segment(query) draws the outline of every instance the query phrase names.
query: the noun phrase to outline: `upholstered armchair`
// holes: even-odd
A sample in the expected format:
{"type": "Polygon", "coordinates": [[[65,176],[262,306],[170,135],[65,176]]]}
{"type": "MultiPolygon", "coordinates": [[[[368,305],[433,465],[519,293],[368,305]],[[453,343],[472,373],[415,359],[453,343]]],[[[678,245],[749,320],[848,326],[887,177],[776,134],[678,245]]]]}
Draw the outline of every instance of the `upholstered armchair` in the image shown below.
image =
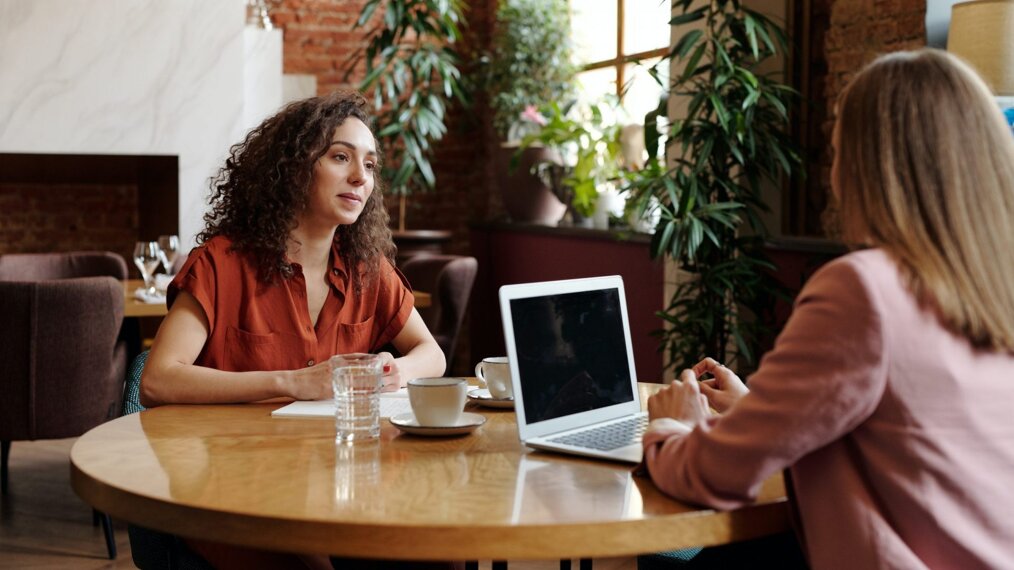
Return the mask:
{"type": "Polygon", "coordinates": [[[477,261],[474,257],[450,255],[418,255],[405,260],[400,268],[414,289],[431,293],[432,303],[430,307],[417,309],[443,351],[449,368],[451,367],[464,315],[470,298],[477,272],[477,261]]]}
{"type": "MultiPolygon", "coordinates": [[[[0,332],[0,394],[0,477],[3,495],[8,493],[8,461],[13,441],[63,438],[77,436],[119,414],[126,363],[126,347],[118,338],[124,312],[124,292],[121,280],[127,276],[125,261],[113,253],[81,252],[62,254],[12,254],[0,256],[0,312],[3,322],[0,332]]],[[[107,518],[103,517],[111,559],[115,554],[107,518]]]]}

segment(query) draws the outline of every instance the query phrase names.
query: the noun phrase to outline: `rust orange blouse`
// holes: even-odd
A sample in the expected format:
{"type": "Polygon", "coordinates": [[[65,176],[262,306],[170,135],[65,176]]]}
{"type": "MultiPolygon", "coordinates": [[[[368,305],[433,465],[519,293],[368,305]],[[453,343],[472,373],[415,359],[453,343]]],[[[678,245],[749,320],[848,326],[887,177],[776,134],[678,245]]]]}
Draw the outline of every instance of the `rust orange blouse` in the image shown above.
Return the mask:
{"type": "Polygon", "coordinates": [[[209,323],[209,336],[195,364],[226,371],[291,370],[313,365],[337,354],[356,352],[375,352],[393,339],[402,329],[412,312],[414,298],[405,277],[386,259],[382,263],[379,277],[365,283],[361,295],[352,291],[349,274],[338,254],[337,245],[333,245],[328,276],[330,292],[320,312],[316,326],[312,325],[307,306],[306,285],[301,266],[295,263],[293,276],[268,285],[258,281],[255,268],[244,254],[230,250],[231,240],[218,235],[194,249],[168,289],[167,302],[170,309],[180,290],[190,293],[203,308],[209,323]]]}

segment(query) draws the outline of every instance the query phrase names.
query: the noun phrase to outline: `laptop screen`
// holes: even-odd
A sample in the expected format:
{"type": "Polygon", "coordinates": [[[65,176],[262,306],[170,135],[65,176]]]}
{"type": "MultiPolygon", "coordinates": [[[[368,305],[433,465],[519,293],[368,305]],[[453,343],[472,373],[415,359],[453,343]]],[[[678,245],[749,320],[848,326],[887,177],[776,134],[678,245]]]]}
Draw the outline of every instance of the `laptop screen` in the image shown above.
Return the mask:
{"type": "Polygon", "coordinates": [[[509,300],[526,423],[533,423],[628,402],[634,399],[619,291],[615,288],[548,295],[509,300]]]}

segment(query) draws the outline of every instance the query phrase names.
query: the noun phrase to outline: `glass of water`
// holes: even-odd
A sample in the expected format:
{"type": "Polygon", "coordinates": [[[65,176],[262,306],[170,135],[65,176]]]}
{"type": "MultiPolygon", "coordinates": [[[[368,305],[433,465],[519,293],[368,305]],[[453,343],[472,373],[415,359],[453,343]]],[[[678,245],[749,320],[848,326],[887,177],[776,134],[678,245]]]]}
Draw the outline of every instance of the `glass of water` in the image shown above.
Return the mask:
{"type": "Polygon", "coordinates": [[[138,268],[144,281],[147,293],[154,294],[156,290],[154,283],[154,273],[159,264],[162,262],[162,254],[158,243],[154,241],[140,241],[135,244],[133,255],[133,261],[138,268]]]}
{"type": "Polygon", "coordinates": [[[375,440],[380,436],[380,391],[382,386],[383,360],[378,354],[351,353],[332,357],[329,361],[335,403],[336,443],[342,443],[375,440]]]}

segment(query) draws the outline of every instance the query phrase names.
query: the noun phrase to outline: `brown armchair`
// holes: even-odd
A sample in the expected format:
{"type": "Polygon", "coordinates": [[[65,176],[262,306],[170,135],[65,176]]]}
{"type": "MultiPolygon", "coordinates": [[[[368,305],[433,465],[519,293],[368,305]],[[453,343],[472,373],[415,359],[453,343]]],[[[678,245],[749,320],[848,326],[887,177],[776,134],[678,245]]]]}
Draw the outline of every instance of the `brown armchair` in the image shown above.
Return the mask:
{"type": "MultiPolygon", "coordinates": [[[[0,256],[0,314],[4,317],[0,331],[0,361],[4,365],[0,377],[0,484],[4,495],[8,490],[8,462],[12,441],[63,438],[77,436],[119,414],[126,363],[126,345],[118,339],[124,312],[124,291],[121,281],[127,274],[123,258],[99,251],[62,254],[13,254],[0,256]]],[[[107,518],[103,518],[111,558],[116,557],[107,518]]]]}
{"type": "Polygon", "coordinates": [[[430,307],[418,309],[421,316],[445,354],[448,370],[452,365],[462,322],[470,297],[476,276],[478,263],[474,257],[450,255],[418,255],[403,261],[400,269],[414,289],[431,293],[432,303],[430,307]]]}

